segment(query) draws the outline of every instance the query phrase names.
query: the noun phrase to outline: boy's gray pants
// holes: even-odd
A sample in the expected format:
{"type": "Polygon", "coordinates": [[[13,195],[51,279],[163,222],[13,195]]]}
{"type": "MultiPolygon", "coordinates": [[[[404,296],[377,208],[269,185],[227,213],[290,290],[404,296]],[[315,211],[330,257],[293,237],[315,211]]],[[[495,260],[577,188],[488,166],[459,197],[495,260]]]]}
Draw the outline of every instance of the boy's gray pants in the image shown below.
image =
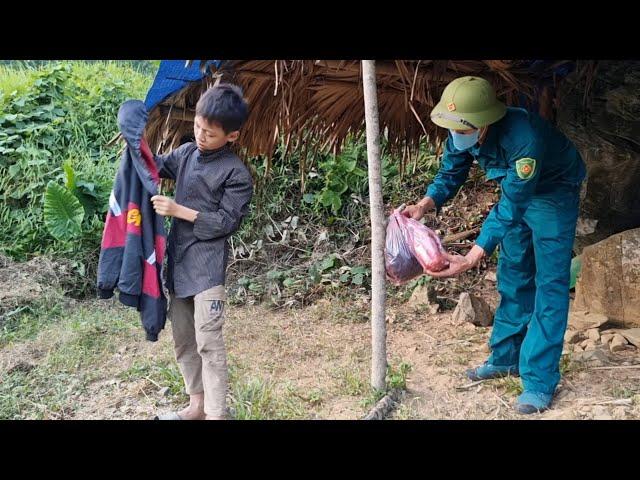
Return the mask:
{"type": "Polygon", "coordinates": [[[180,298],[170,295],[170,303],[168,315],[171,321],[177,361],[184,379],[187,394],[191,395],[204,392],[204,408],[206,415],[216,417],[226,417],[226,398],[228,379],[226,353],[222,332],[224,320],[224,307],[226,296],[224,285],[217,285],[192,297],[180,298]]]}

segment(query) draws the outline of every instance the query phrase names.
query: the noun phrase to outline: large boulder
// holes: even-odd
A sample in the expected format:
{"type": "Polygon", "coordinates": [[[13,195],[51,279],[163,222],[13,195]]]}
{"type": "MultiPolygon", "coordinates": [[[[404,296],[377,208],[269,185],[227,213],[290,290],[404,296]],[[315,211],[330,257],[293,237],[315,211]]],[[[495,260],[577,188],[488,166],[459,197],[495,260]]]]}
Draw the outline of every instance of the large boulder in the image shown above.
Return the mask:
{"type": "Polygon", "coordinates": [[[578,61],[574,72],[562,82],[557,93],[557,125],[578,148],[586,164],[588,175],[583,190],[575,245],[576,253],[580,253],[584,247],[602,240],[613,234],[640,226],[640,196],[637,191],[640,180],[640,61],[578,61]]]}
{"type": "Polygon", "coordinates": [[[605,315],[610,323],[628,328],[635,327],[640,327],[640,228],[635,228],[612,236],[602,241],[584,248],[582,255],[582,269],[576,285],[576,296],[572,306],[572,310],[605,315]]]}

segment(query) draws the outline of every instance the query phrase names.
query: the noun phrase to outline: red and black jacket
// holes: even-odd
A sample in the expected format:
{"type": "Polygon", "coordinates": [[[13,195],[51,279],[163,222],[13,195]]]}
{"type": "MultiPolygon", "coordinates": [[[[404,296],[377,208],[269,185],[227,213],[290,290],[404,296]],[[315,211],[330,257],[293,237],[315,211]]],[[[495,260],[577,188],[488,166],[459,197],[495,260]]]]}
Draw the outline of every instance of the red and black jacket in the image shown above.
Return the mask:
{"type": "Polygon", "coordinates": [[[129,100],[122,105],[118,113],[118,124],[128,147],[123,153],[109,202],[109,208],[104,229],[99,260],[97,284],[99,298],[111,298],[116,288],[119,292],[119,300],[125,305],[135,307],[140,313],[147,340],[156,341],[166,322],[166,299],[162,290],[161,269],[165,251],[166,237],[164,217],[155,213],[150,198],[158,193],[160,180],[153,156],[143,135],[148,116],[144,103],[137,100],[129,100]]]}

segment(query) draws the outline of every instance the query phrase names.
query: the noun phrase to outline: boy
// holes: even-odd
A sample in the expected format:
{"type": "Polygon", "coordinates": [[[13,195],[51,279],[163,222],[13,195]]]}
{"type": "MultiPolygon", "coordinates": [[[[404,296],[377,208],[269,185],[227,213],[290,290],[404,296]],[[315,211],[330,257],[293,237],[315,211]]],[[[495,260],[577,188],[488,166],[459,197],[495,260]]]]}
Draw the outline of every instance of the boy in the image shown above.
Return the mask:
{"type": "Polygon", "coordinates": [[[155,156],[161,178],[176,179],[175,200],[161,195],[152,196],[153,207],[158,214],[173,217],[167,248],[168,259],[167,280],[170,302],[168,314],[171,321],[176,356],[190,399],[189,405],[183,410],[155,417],[162,420],[224,419],[226,415],[227,369],[225,348],[222,333],[226,295],[224,286],[229,247],[227,239],[236,231],[247,212],[253,191],[252,177],[242,161],[230,150],[229,145],[239,138],[239,131],[248,116],[248,108],[239,87],[228,84],[221,84],[207,90],[197,102],[194,123],[195,142],[187,143],[167,154],[155,156]]]}

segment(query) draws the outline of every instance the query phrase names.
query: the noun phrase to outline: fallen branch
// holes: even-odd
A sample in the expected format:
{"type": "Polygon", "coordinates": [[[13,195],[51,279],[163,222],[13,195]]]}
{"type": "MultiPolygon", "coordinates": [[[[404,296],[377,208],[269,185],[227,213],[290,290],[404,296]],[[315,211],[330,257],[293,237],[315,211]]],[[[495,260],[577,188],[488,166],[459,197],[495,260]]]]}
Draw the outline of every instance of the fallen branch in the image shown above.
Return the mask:
{"type": "Polygon", "coordinates": [[[466,390],[473,387],[485,382],[485,380],[480,380],[462,386],[456,387],[455,388],[460,391],[462,390],[466,390]]]}
{"type": "Polygon", "coordinates": [[[508,404],[499,396],[494,392],[490,392],[508,409],[510,408],[509,404],[508,404]]]}
{"type": "Polygon", "coordinates": [[[618,399],[602,401],[582,401],[578,402],[580,406],[591,405],[633,405],[633,400],[629,398],[627,399],[618,399]]]}
{"type": "Polygon", "coordinates": [[[591,367],[590,369],[594,370],[598,370],[619,369],[640,369],[640,364],[636,364],[634,365],[630,365],[626,366],[626,365],[613,366],[595,367],[591,367]]]}
{"type": "Polygon", "coordinates": [[[480,228],[474,228],[474,229],[445,236],[442,241],[444,245],[445,244],[453,243],[467,238],[479,232],[480,228]]]}

